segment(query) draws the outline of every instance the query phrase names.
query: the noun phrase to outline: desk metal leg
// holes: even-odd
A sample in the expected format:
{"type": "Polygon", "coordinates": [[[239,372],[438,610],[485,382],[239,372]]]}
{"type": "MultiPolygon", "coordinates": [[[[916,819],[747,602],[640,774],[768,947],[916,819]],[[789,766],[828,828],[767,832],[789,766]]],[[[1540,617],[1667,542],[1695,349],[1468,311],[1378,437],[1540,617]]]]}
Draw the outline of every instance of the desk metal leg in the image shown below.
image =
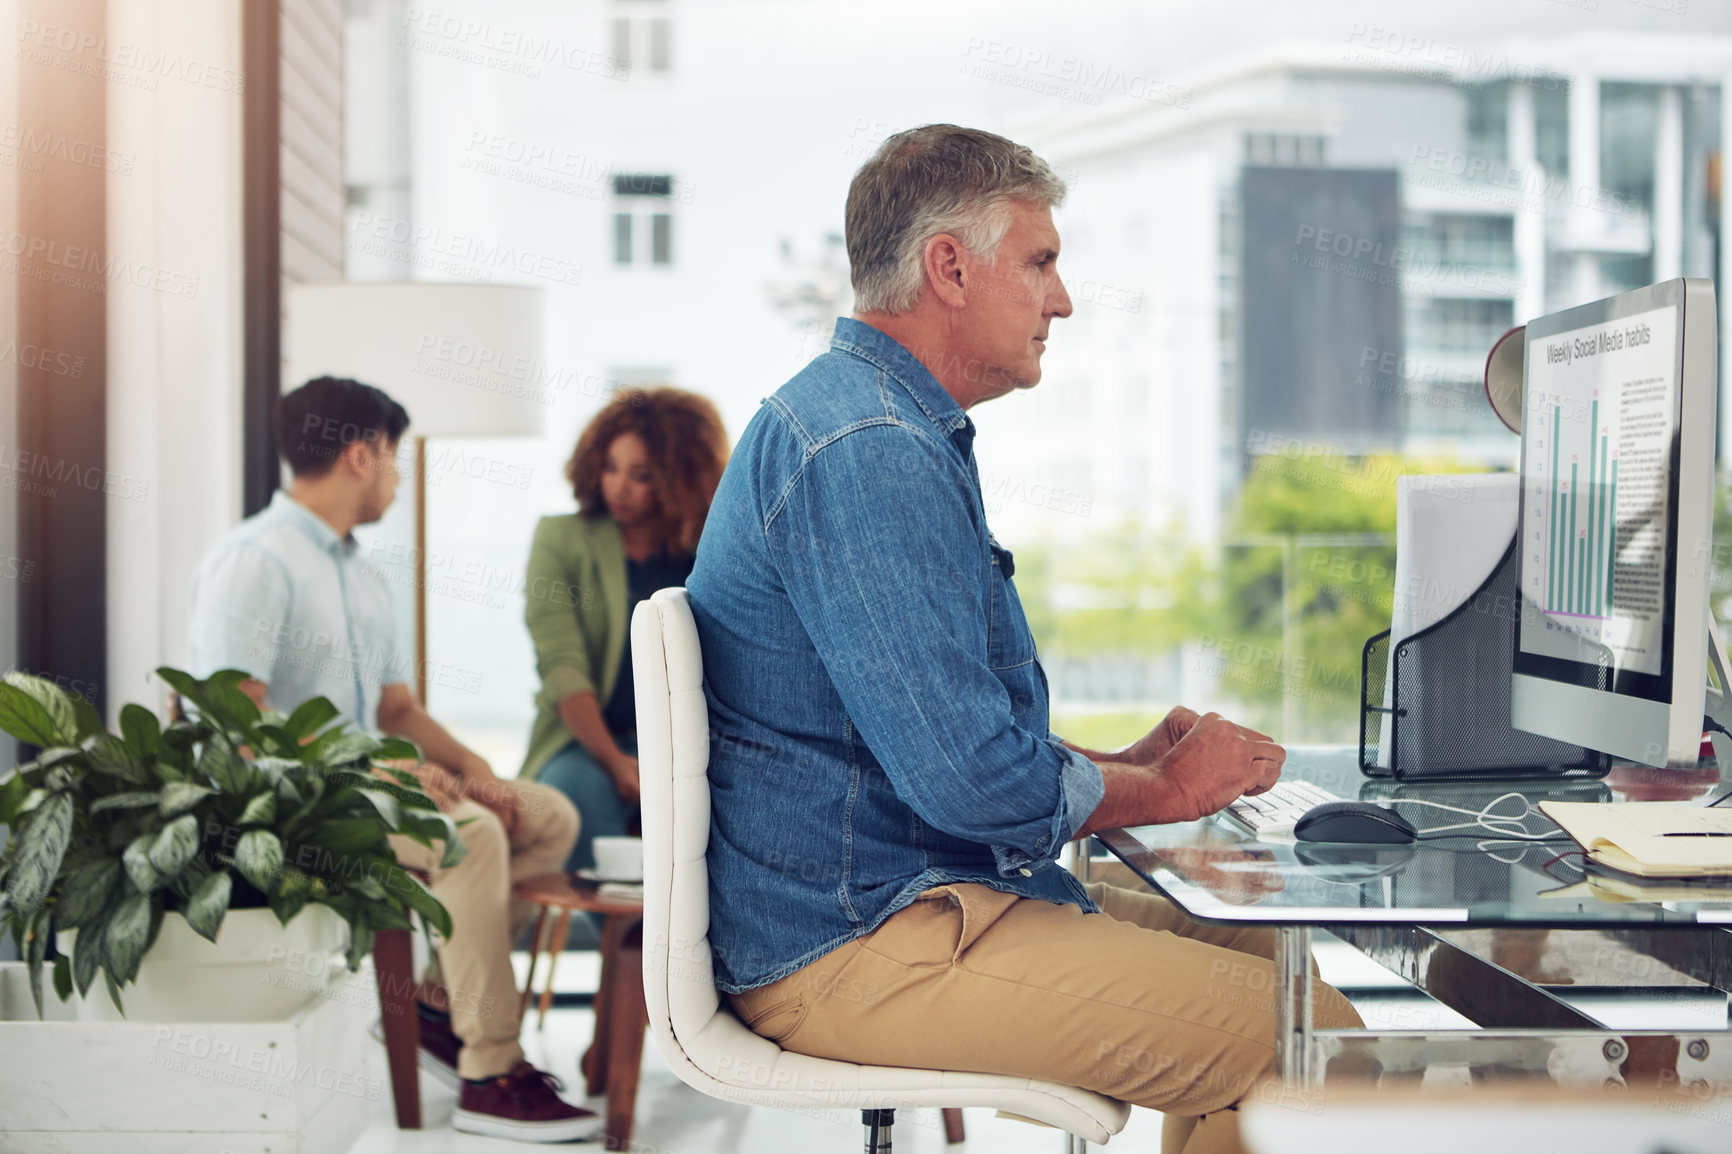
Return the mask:
{"type": "Polygon", "coordinates": [[[1311,1052],[1314,992],[1311,965],[1311,932],[1308,926],[1276,926],[1274,956],[1275,1008],[1275,1041],[1278,1073],[1288,1086],[1310,1086],[1315,1076],[1311,1052]]]}

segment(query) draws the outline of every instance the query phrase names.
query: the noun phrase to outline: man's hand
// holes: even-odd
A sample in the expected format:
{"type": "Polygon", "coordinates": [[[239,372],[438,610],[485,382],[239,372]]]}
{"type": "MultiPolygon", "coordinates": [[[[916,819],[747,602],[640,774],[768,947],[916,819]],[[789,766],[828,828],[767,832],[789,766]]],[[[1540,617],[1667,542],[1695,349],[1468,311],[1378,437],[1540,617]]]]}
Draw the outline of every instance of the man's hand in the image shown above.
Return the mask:
{"type": "Polygon", "coordinates": [[[477,757],[469,760],[464,766],[461,787],[463,793],[495,815],[501,823],[508,837],[515,836],[521,819],[520,796],[497,777],[485,761],[477,757]]]}
{"type": "Polygon", "coordinates": [[[623,801],[629,806],[639,805],[640,795],[639,762],[636,757],[622,753],[616,761],[607,768],[614,781],[623,801]]]}
{"type": "Polygon", "coordinates": [[[1116,756],[1126,762],[1143,765],[1152,765],[1167,754],[1197,723],[1200,716],[1194,710],[1181,706],[1176,706],[1146,735],[1116,756]]]}
{"type": "Polygon", "coordinates": [[[1149,772],[1158,780],[1155,795],[1159,815],[1150,819],[1162,823],[1191,821],[1217,812],[1242,795],[1265,792],[1279,779],[1286,751],[1265,734],[1240,726],[1212,712],[1199,718],[1170,749],[1149,766],[1149,772]]]}
{"type": "Polygon", "coordinates": [[[460,792],[461,784],[458,778],[439,766],[424,762],[413,762],[405,760],[390,763],[399,768],[406,769],[416,777],[425,791],[441,812],[451,813],[461,799],[460,792]]]}

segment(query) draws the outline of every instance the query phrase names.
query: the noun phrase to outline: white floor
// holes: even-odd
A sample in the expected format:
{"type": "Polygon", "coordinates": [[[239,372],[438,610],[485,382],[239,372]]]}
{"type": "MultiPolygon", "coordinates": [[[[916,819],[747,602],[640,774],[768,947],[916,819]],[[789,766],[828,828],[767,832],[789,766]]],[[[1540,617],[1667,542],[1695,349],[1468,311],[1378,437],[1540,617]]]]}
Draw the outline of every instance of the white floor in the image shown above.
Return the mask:
{"type": "MultiPolygon", "coordinates": [[[[632,1149],[647,1154],[707,1154],[725,1152],[850,1152],[861,1148],[862,1132],[858,1112],[796,1113],[727,1104],[688,1088],[673,1075],[648,1039],[638,1097],[632,1149]]],[[[1353,1002],[1370,1028],[1402,1030],[1453,1030],[1474,1028],[1465,1018],[1414,991],[1395,975],[1327,934],[1318,934],[1313,949],[1325,981],[1354,991],[1353,1002]]],[[[414,1133],[395,1128],[383,1047],[375,1045],[369,1050],[369,1079],[386,1089],[372,1105],[370,1125],[348,1154],[428,1154],[447,1151],[483,1153],[526,1150],[521,1144],[454,1133],[449,1124],[456,1094],[424,1076],[421,1081],[425,1129],[414,1133]]],[[[899,1112],[894,1147],[905,1154],[980,1154],[1060,1154],[1064,1138],[1054,1131],[997,1117],[985,1109],[965,1110],[967,1143],[947,1148],[938,1111],[899,1112]]],[[[593,1016],[588,1009],[553,1010],[538,1030],[533,1010],[526,1018],[522,1038],[529,1061],[567,1081],[569,1101],[582,1089],[576,1063],[592,1038],[593,1016]]],[[[1652,1001],[1595,998],[1591,1011],[1608,1023],[1647,1028],[1724,1029],[1727,1010],[1723,994],[1665,1000],[1659,1012],[1652,1001]]],[[[562,954],[554,982],[560,990],[594,990],[598,974],[599,958],[590,950],[562,954]]],[[[1110,1150],[1158,1151],[1161,1119],[1154,1111],[1134,1110],[1126,1130],[1113,1140],[1110,1150]]],[[[521,984],[526,957],[514,954],[521,984]]],[[[605,1103],[594,1099],[583,1104],[601,1113],[605,1103]]]]}
{"type": "MultiPolygon", "coordinates": [[[[707,1154],[740,1151],[850,1152],[860,1149],[863,1133],[857,1111],[798,1113],[724,1103],[686,1087],[669,1069],[648,1040],[639,1091],[632,1150],[657,1154],[707,1154]]],[[[896,1150],[910,1154],[989,1152],[993,1154],[1059,1154],[1065,1143],[1058,1132],[994,1116],[990,1110],[965,1110],[966,1144],[947,1148],[938,1111],[899,1112],[894,1140],[896,1150]]],[[[372,1105],[370,1127],[348,1154],[430,1154],[452,1150],[479,1154],[525,1150],[522,1144],[455,1133],[448,1124],[455,1105],[455,1093],[422,1076],[424,1130],[397,1131],[388,1090],[372,1105]]],[[[582,1089],[576,1063],[592,1037],[593,1017],[588,1008],[550,1011],[544,1029],[537,1029],[533,1010],[526,1018],[521,1038],[530,1062],[566,1080],[571,1102],[582,1089]]],[[[1329,940],[1318,940],[1316,954],[1326,980],[1361,988],[1405,989],[1402,981],[1350,948],[1329,940]]],[[[1371,1027],[1440,1029],[1465,1028],[1471,1024],[1432,1002],[1417,1022],[1411,1000],[1366,1000],[1357,1003],[1371,1027]]],[[[557,990],[594,990],[598,974],[599,957],[590,951],[562,954],[555,978],[557,990]]],[[[1111,1147],[1120,1150],[1159,1150],[1161,1119],[1155,1112],[1137,1110],[1111,1147]]],[[[374,1085],[389,1085],[383,1047],[371,1048],[369,1077],[374,1085]]],[[[513,955],[522,979],[526,956],[513,955]]],[[[582,1103],[601,1113],[604,1103],[594,1100],[582,1103]]]]}

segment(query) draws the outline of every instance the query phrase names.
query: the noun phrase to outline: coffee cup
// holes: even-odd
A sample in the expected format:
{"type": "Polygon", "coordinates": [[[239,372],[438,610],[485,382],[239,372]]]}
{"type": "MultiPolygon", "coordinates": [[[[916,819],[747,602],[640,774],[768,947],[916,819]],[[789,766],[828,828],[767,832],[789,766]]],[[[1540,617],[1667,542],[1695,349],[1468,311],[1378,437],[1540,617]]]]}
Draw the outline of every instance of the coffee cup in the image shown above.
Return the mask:
{"type": "Polygon", "coordinates": [[[596,863],[595,872],[598,878],[621,881],[637,881],[643,879],[643,843],[641,838],[616,836],[594,838],[592,845],[596,863]]]}

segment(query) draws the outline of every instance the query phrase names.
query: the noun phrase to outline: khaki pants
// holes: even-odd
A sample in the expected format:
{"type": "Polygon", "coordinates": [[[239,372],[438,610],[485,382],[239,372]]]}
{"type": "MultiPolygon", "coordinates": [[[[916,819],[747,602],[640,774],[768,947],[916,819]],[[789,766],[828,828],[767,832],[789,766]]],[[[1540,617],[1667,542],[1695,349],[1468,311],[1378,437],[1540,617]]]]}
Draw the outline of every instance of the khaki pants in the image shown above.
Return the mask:
{"type": "Polygon", "coordinates": [[[521,1059],[519,997],[508,955],[527,923],[532,907],[510,896],[514,881],[561,870],[578,834],[579,820],[574,806],[556,790],[532,782],[504,781],[500,785],[516,794],[521,802],[517,832],[510,839],[494,813],[466,799],[448,813],[455,822],[475,818],[458,831],[469,852],[461,863],[449,869],[439,869],[439,842],[432,850],[398,834],[388,839],[401,865],[431,874],[431,891],[450,912],[453,936],[438,947],[438,961],[449,1004],[453,1031],[463,1042],[457,1069],[462,1078],[483,1079],[507,1072],[521,1059]]]}
{"type": "MultiPolygon", "coordinates": [[[[1196,923],[1159,895],[1095,882],[1087,890],[1105,913],[1087,916],[1077,907],[1008,895],[979,884],[953,884],[928,891],[873,932],[770,985],[730,997],[735,1011],[752,1030],[794,1052],[857,1063],[1013,1075],[1081,1087],[1167,1113],[1162,1151],[1193,1153],[1240,1150],[1235,1105],[1274,1076],[1273,931],[1196,923]]],[[[1363,1025],[1346,999],[1331,987],[1317,985],[1314,1019],[1321,1028],[1363,1025]]]]}

